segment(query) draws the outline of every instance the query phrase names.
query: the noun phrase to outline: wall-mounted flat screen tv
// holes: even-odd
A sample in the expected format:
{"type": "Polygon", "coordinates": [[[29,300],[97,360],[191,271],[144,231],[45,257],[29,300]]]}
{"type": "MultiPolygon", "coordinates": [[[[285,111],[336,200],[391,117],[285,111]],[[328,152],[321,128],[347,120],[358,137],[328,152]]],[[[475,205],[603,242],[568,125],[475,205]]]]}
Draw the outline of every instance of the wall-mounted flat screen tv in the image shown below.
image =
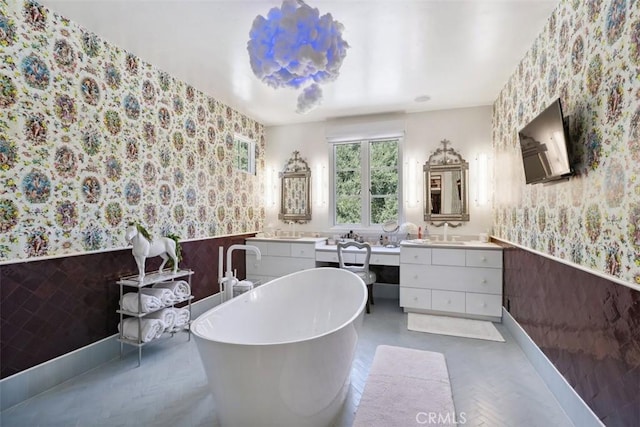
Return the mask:
{"type": "Polygon", "coordinates": [[[519,133],[519,138],[525,175],[526,184],[533,184],[566,178],[573,173],[569,158],[569,141],[567,129],[564,123],[564,118],[560,99],[558,98],[523,128],[519,133]]]}

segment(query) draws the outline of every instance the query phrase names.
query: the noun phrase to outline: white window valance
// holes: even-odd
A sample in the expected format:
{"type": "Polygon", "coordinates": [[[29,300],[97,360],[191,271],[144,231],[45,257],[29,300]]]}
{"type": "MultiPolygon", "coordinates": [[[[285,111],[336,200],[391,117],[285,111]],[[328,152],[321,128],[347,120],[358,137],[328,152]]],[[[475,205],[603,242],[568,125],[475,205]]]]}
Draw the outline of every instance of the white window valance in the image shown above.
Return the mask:
{"type": "Polygon", "coordinates": [[[390,138],[396,138],[404,136],[406,123],[405,115],[399,116],[379,115],[381,116],[368,116],[339,119],[328,121],[325,130],[325,136],[328,143],[333,143],[373,139],[390,138]]]}

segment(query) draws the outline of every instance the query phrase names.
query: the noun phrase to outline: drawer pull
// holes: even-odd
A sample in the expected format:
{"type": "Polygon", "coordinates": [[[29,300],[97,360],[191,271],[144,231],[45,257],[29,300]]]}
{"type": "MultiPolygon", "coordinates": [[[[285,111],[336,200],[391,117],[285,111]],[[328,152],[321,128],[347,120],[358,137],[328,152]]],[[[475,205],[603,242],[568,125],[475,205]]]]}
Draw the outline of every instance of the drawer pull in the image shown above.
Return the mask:
{"type": "Polygon", "coordinates": [[[486,308],[487,306],[486,302],[483,302],[482,305],[483,308],[486,308]]]}
{"type": "Polygon", "coordinates": [[[447,304],[451,304],[451,300],[449,298],[447,301],[447,304]]]}
{"type": "Polygon", "coordinates": [[[413,279],[414,277],[414,280],[416,280],[418,279],[418,275],[414,275],[413,279]]]}
{"type": "Polygon", "coordinates": [[[413,297],[414,301],[418,302],[416,301],[418,301],[418,297],[414,297],[414,299],[413,297]]]}
{"type": "Polygon", "coordinates": [[[481,282],[482,284],[486,284],[487,282],[486,278],[485,280],[484,278],[481,282]]]}
{"type": "Polygon", "coordinates": [[[484,262],[488,261],[487,260],[486,257],[482,256],[484,257],[481,257],[481,261],[484,262]]]}
{"type": "Polygon", "coordinates": [[[414,255],[414,259],[418,260],[416,259],[418,259],[418,255],[414,255]]]}

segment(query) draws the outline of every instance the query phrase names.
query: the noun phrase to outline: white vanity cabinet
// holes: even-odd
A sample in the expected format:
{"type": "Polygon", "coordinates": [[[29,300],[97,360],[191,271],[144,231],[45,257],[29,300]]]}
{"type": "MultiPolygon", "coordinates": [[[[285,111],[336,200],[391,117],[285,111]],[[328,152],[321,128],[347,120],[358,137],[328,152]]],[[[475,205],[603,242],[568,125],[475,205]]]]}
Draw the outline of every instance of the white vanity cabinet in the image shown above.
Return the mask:
{"type": "Polygon", "coordinates": [[[464,317],[481,318],[498,321],[501,317],[502,305],[502,250],[499,246],[486,244],[478,247],[466,247],[462,245],[453,247],[423,246],[402,246],[400,257],[400,305],[407,311],[448,314],[464,317]]]}
{"type": "Polygon", "coordinates": [[[316,246],[324,242],[326,239],[316,238],[280,239],[259,238],[246,238],[246,244],[258,247],[261,253],[261,258],[259,261],[253,252],[246,252],[246,273],[247,279],[264,283],[276,278],[295,272],[316,267],[315,254],[316,246]]]}

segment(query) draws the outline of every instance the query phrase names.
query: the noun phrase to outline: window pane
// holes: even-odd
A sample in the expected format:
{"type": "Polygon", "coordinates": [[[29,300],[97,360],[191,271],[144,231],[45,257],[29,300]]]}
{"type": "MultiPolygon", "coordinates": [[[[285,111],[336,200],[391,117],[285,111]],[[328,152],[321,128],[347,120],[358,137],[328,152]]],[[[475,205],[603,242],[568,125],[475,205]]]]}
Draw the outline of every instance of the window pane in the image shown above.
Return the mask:
{"type": "Polygon", "coordinates": [[[370,161],[370,190],[371,194],[370,209],[370,224],[380,224],[397,217],[399,212],[398,203],[399,184],[398,163],[399,145],[397,140],[392,140],[388,141],[379,141],[371,142],[369,155],[370,161]]]}
{"type": "Polygon", "coordinates": [[[245,171],[249,171],[249,147],[248,143],[244,141],[239,141],[241,142],[237,145],[238,149],[238,169],[245,171]]]}
{"type": "Polygon", "coordinates": [[[251,141],[246,140],[236,136],[233,141],[233,165],[236,170],[254,174],[255,170],[255,157],[251,155],[255,148],[255,144],[251,141]]]}
{"type": "Polygon", "coordinates": [[[361,143],[350,143],[348,144],[340,144],[335,146],[335,187],[336,207],[335,222],[338,224],[358,224],[362,222],[361,217],[361,153],[361,143]]]}
{"type": "Polygon", "coordinates": [[[396,170],[391,171],[383,170],[371,170],[371,191],[372,195],[386,195],[397,194],[398,184],[398,174],[396,170]]]}
{"type": "Polygon", "coordinates": [[[360,197],[337,197],[336,204],[336,223],[341,224],[356,224],[360,223],[360,197]]]}
{"type": "Polygon", "coordinates": [[[351,195],[358,196],[361,194],[361,190],[360,171],[340,171],[336,173],[336,196],[347,196],[351,195]]]}
{"type": "Polygon", "coordinates": [[[398,218],[400,209],[400,186],[398,162],[400,148],[398,139],[391,140],[363,141],[333,145],[334,186],[335,216],[335,224],[355,224],[366,226],[381,224],[390,219],[398,218]]]}
{"type": "Polygon", "coordinates": [[[340,144],[335,146],[336,160],[336,171],[349,170],[359,170],[361,161],[360,160],[360,143],[351,143],[349,144],[340,144]]]}
{"type": "Polygon", "coordinates": [[[390,219],[398,217],[398,202],[397,197],[393,196],[394,197],[372,197],[371,204],[371,216],[370,220],[371,224],[381,224],[390,219]]]}
{"type": "Polygon", "coordinates": [[[370,166],[372,170],[380,169],[380,168],[397,170],[398,158],[398,144],[397,140],[391,140],[389,141],[375,141],[370,144],[370,166]]]}

